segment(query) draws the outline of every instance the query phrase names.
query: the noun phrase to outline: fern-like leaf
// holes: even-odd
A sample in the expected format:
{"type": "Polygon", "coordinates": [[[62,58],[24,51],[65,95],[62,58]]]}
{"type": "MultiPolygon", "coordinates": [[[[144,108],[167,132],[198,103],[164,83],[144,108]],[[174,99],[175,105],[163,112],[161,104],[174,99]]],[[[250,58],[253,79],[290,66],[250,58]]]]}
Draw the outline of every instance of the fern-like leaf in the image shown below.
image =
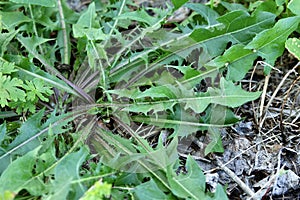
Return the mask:
{"type": "Polygon", "coordinates": [[[0,71],[0,95],[1,93],[0,99],[0,103],[1,107],[3,107],[7,106],[9,101],[25,101],[25,96],[26,96],[25,92],[21,89],[23,85],[23,81],[19,79],[15,78],[11,78],[10,76],[3,75],[0,71]]]}

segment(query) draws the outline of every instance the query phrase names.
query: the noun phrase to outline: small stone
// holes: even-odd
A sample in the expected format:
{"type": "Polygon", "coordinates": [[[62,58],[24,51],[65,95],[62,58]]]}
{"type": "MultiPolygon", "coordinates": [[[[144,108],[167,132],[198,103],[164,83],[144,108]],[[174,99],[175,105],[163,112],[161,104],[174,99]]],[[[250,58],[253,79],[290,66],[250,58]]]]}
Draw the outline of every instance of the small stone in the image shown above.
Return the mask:
{"type": "Polygon", "coordinates": [[[293,189],[295,189],[299,184],[300,177],[296,175],[293,171],[289,170],[281,170],[281,171],[276,178],[273,189],[272,194],[273,195],[278,196],[276,195],[281,195],[285,194],[288,190],[293,189]]]}

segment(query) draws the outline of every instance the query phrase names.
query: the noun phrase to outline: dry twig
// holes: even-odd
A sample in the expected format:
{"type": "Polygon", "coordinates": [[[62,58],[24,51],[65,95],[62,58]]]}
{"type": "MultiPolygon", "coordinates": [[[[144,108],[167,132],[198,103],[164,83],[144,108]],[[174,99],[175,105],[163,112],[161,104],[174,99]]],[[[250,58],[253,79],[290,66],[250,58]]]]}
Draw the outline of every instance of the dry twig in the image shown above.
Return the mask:
{"type": "Polygon", "coordinates": [[[240,187],[247,195],[251,197],[255,196],[255,194],[241,179],[237,176],[236,176],[234,172],[233,172],[228,168],[217,158],[217,163],[221,169],[229,175],[240,187]]]}
{"type": "Polygon", "coordinates": [[[294,67],[285,74],[285,76],[284,76],[271,97],[268,103],[265,107],[265,110],[263,115],[260,121],[259,125],[259,129],[260,131],[262,127],[266,118],[265,116],[266,112],[272,103],[273,101],[280,89],[283,85],[285,81],[289,76],[291,73],[295,72],[295,70],[299,67],[300,63],[299,61],[294,67]]]}

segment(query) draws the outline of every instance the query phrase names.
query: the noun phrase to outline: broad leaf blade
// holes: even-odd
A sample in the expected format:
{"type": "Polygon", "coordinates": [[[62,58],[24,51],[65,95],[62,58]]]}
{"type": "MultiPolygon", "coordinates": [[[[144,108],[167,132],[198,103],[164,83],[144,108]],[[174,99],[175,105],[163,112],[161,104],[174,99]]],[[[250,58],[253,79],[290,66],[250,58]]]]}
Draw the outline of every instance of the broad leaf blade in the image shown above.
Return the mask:
{"type": "MultiPolygon", "coordinates": [[[[11,31],[8,33],[1,33],[0,36],[0,56],[2,57],[7,50],[7,47],[13,39],[17,33],[17,31],[11,31]]],[[[1,18],[1,14],[0,16],[1,18]]]]}
{"type": "Polygon", "coordinates": [[[182,174],[176,175],[176,174],[170,167],[167,173],[168,181],[171,187],[172,193],[181,198],[188,199],[209,199],[209,197],[205,195],[205,177],[202,171],[195,160],[190,156],[187,159],[186,166],[187,170],[187,174],[182,174]]]}
{"type": "Polygon", "coordinates": [[[101,179],[95,183],[84,195],[80,200],[90,200],[103,199],[104,196],[110,196],[111,192],[111,189],[112,185],[105,182],[103,183],[101,179]]]}
{"type": "Polygon", "coordinates": [[[54,0],[9,0],[16,3],[24,4],[33,5],[38,5],[48,7],[54,7],[56,5],[56,1],[54,0]]]}
{"type": "MultiPolygon", "coordinates": [[[[44,110],[42,110],[35,114],[31,117],[25,122],[24,122],[19,130],[20,132],[16,138],[8,145],[8,150],[10,150],[12,149],[33,137],[34,135],[40,131],[41,127],[41,122],[44,112],[44,110]]],[[[35,148],[40,145],[40,142],[37,137],[25,145],[21,147],[13,153],[23,155],[27,152],[35,148]]]]}
{"type": "MultiPolygon", "coordinates": [[[[9,166],[2,174],[0,178],[0,194],[3,194],[6,190],[11,191],[15,193],[18,193],[22,188],[31,190],[30,189],[30,181],[33,176],[32,170],[37,158],[38,150],[39,152],[40,147],[37,148],[29,152],[25,155],[19,158],[12,162],[9,166]]],[[[41,183],[40,186],[42,187],[41,183]]]]}
{"type": "Polygon", "coordinates": [[[275,17],[275,15],[266,12],[262,12],[255,15],[251,17],[247,12],[239,10],[241,11],[234,11],[220,17],[217,20],[225,26],[216,27],[215,29],[209,30],[203,28],[197,29],[192,33],[190,37],[197,43],[202,43],[206,44],[206,48],[212,53],[212,56],[218,54],[217,52],[225,50],[224,48],[220,49],[212,49],[220,46],[221,48],[225,44],[230,41],[234,43],[244,43],[249,41],[256,34],[273,24],[275,17]],[[214,44],[213,46],[208,46],[208,42],[214,44]],[[222,43],[219,45],[215,45],[219,41],[222,43]]]}
{"type": "Polygon", "coordinates": [[[80,171],[79,173],[80,167],[85,160],[86,156],[88,155],[88,151],[86,147],[82,147],[79,151],[71,153],[62,159],[56,167],[54,172],[55,176],[55,180],[53,183],[53,189],[52,194],[48,196],[48,199],[59,200],[67,199],[67,197],[71,199],[79,199],[83,194],[86,189],[80,182],[75,184],[71,184],[71,181],[80,179],[80,171]],[[71,187],[74,195],[70,196],[67,195],[69,194],[71,187]]]}
{"type": "Polygon", "coordinates": [[[289,9],[295,14],[300,16],[300,0],[292,0],[290,1],[289,2],[287,8],[288,6],[288,10],[289,9]]]}
{"type": "MultiPolygon", "coordinates": [[[[266,62],[270,64],[271,65],[273,65],[277,58],[283,53],[284,49],[284,45],[287,38],[292,32],[296,30],[300,21],[300,17],[288,17],[290,18],[285,18],[278,21],[275,25],[275,26],[258,34],[245,48],[250,49],[256,52],[261,57],[266,59],[266,62]]],[[[269,69],[268,68],[267,73],[271,70],[269,69]]]]}
{"type": "Polygon", "coordinates": [[[227,67],[227,73],[226,78],[229,80],[238,81],[242,79],[243,79],[246,74],[252,67],[252,65],[257,56],[253,51],[244,48],[245,46],[241,44],[237,44],[226,50],[224,54],[218,57],[206,64],[208,66],[219,67],[217,68],[227,67]]]}
{"type": "Polygon", "coordinates": [[[215,25],[219,23],[217,20],[218,17],[219,19],[219,14],[213,10],[203,4],[199,3],[189,3],[184,6],[186,7],[193,10],[197,13],[201,15],[207,22],[209,26],[215,25]]]}
{"type": "Polygon", "coordinates": [[[176,98],[176,93],[178,93],[178,92],[175,86],[169,85],[163,85],[165,86],[160,86],[154,87],[154,86],[146,90],[135,97],[136,98],[138,98],[151,97],[152,99],[157,98],[163,98],[165,97],[170,99],[175,98],[176,98]]]}
{"type": "MultiPolygon", "coordinates": [[[[23,14],[22,12],[0,12],[0,16],[2,17],[1,23],[2,22],[6,29],[11,30],[13,32],[14,32],[14,28],[20,24],[26,22],[30,22],[33,20],[23,14]]],[[[1,35],[3,34],[2,32],[1,35]]]]}
{"type": "Polygon", "coordinates": [[[5,139],[6,131],[6,122],[4,122],[4,123],[0,125],[0,146],[1,146],[4,139],[5,139]]]}
{"type": "Polygon", "coordinates": [[[118,16],[118,19],[128,19],[140,22],[142,22],[146,23],[151,26],[155,24],[158,18],[150,16],[143,8],[143,10],[139,10],[130,12],[127,12],[118,16]]]}
{"type": "Polygon", "coordinates": [[[179,8],[187,2],[189,1],[187,0],[171,0],[176,10],[177,9],[179,8]]]}
{"type": "Polygon", "coordinates": [[[85,35],[87,39],[90,40],[102,40],[107,39],[106,34],[105,35],[99,26],[96,22],[96,16],[95,3],[91,3],[88,8],[80,17],[77,22],[77,23],[72,26],[73,30],[74,37],[77,38],[84,37],[85,35]]]}
{"type": "Polygon", "coordinates": [[[205,155],[206,155],[212,152],[216,152],[223,153],[224,151],[224,149],[222,143],[221,135],[219,130],[215,128],[209,128],[208,131],[211,140],[209,144],[206,146],[205,151],[205,155]]]}
{"type": "MultiPolygon", "coordinates": [[[[247,12],[239,10],[240,11],[234,11],[227,14],[218,18],[218,22],[223,23],[209,29],[204,28],[200,28],[193,31],[190,37],[193,41],[192,41],[185,45],[182,41],[174,42],[174,44],[178,46],[178,49],[171,47],[171,51],[180,56],[186,57],[190,54],[193,49],[198,48],[202,48],[207,58],[213,58],[222,54],[225,49],[227,44],[230,42],[233,44],[239,43],[245,44],[251,40],[258,33],[272,26],[274,22],[275,16],[274,14],[266,12],[260,12],[254,15],[250,16],[247,12]]],[[[205,76],[212,75],[219,72],[220,67],[210,67],[205,71],[201,73],[182,82],[182,84],[187,85],[195,86],[196,83],[202,80],[205,76]]]]}
{"type": "Polygon", "coordinates": [[[226,193],[220,184],[218,184],[216,190],[216,192],[214,194],[214,199],[217,200],[221,199],[224,200],[228,200],[227,194],[226,193]]]}
{"type": "Polygon", "coordinates": [[[161,111],[165,111],[169,110],[172,111],[175,104],[177,103],[176,100],[170,100],[169,102],[167,101],[162,101],[144,102],[136,103],[122,109],[123,111],[140,112],[145,114],[146,116],[150,111],[154,111],[154,113],[161,111]]]}
{"type": "Polygon", "coordinates": [[[137,199],[150,200],[156,199],[157,200],[164,200],[168,199],[166,194],[159,188],[155,182],[151,179],[150,181],[143,183],[137,186],[134,190],[135,196],[136,194],[137,199]]]}
{"type": "Polygon", "coordinates": [[[291,38],[287,40],[285,44],[286,49],[294,56],[299,60],[300,60],[300,40],[296,38],[291,38]]]}
{"type": "Polygon", "coordinates": [[[236,3],[231,3],[223,1],[220,3],[229,11],[239,10],[243,10],[247,11],[247,9],[244,5],[236,3]]]}

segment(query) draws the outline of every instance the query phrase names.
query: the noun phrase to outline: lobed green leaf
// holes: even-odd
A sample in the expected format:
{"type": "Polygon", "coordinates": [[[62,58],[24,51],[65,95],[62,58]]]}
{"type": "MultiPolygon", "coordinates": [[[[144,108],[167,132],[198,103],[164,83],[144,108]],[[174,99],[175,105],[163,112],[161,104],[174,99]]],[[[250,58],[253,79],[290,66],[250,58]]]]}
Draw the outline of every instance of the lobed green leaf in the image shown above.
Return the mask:
{"type": "Polygon", "coordinates": [[[7,106],[8,105],[8,101],[12,100],[13,101],[25,101],[25,96],[26,96],[25,92],[21,89],[23,85],[23,81],[19,79],[15,78],[11,78],[10,76],[2,75],[1,71],[0,73],[0,94],[1,92],[0,101],[0,106],[3,107],[7,106]]]}

